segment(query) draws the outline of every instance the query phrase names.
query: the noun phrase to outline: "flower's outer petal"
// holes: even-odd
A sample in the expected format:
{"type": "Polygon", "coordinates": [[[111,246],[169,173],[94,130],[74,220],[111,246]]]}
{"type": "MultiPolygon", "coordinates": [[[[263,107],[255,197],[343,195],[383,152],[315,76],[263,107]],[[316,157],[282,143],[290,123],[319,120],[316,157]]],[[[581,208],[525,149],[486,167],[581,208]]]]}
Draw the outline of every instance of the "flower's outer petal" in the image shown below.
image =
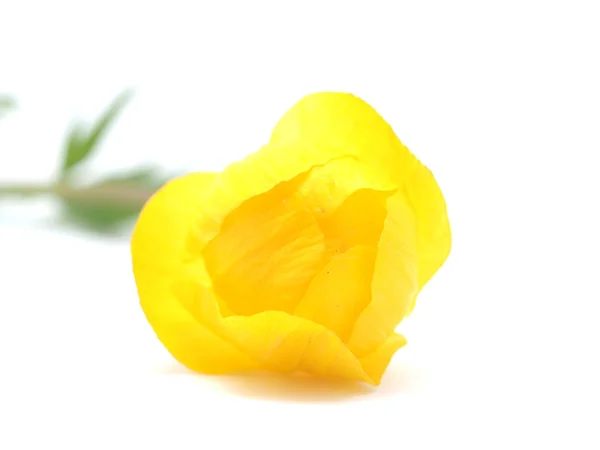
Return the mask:
{"type": "MultiPolygon", "coordinates": [[[[394,333],[371,351],[358,359],[333,331],[310,320],[279,311],[267,311],[250,316],[233,316],[222,318],[211,291],[198,282],[190,280],[177,282],[174,290],[181,304],[197,322],[202,324],[222,340],[249,357],[247,368],[286,373],[302,372],[321,377],[353,380],[378,385],[394,353],[406,343],[404,337],[394,333]]],[[[230,371],[245,370],[235,366],[230,371]]]]}
{"type": "Polygon", "coordinates": [[[379,177],[366,165],[354,157],[342,157],[333,160],[322,166],[314,167],[300,186],[299,193],[305,199],[307,206],[315,212],[318,217],[326,218],[335,213],[351,194],[363,190],[371,190],[389,192],[395,190],[396,186],[389,180],[379,177]]]}
{"type": "Polygon", "coordinates": [[[374,384],[378,385],[393,356],[397,350],[406,344],[406,339],[401,335],[394,333],[383,342],[376,350],[359,360],[363,369],[369,376],[373,380],[374,384]]]}
{"type": "MultiPolygon", "coordinates": [[[[188,175],[169,182],[148,201],[140,215],[133,234],[131,247],[134,273],[142,308],[148,320],[158,337],[172,355],[183,364],[193,370],[208,373],[223,373],[233,371],[257,369],[258,365],[254,360],[198,321],[192,308],[184,303],[173,289],[173,284],[181,277],[191,276],[203,279],[202,268],[192,268],[197,274],[182,274],[182,270],[191,271],[180,264],[183,258],[185,239],[193,219],[191,204],[197,202],[214,178],[213,174],[199,173],[188,175]]],[[[198,292],[214,302],[209,289],[198,292]]]]}
{"type": "Polygon", "coordinates": [[[375,257],[375,247],[363,246],[354,246],[344,253],[334,256],[329,262],[312,281],[305,296],[297,306],[294,315],[299,317],[303,317],[324,326],[335,333],[343,341],[347,340],[357,315],[366,307],[371,297],[370,289],[375,257]]]}
{"type": "Polygon", "coordinates": [[[253,316],[232,316],[223,320],[227,334],[239,347],[244,349],[261,363],[266,370],[288,373],[299,371],[326,378],[337,378],[374,383],[364,371],[358,360],[332,331],[314,322],[279,311],[267,311],[253,316]]]}
{"type": "Polygon", "coordinates": [[[444,198],[438,185],[431,171],[420,163],[411,175],[406,187],[407,195],[414,209],[418,222],[417,236],[418,240],[419,264],[419,285],[421,289],[433,276],[446,260],[450,252],[451,246],[451,231],[444,198]]]}
{"type": "Polygon", "coordinates": [[[444,198],[436,181],[431,172],[403,145],[389,125],[372,107],[362,100],[350,94],[330,92],[324,92],[306,96],[290,109],[283,117],[274,129],[271,139],[271,143],[334,149],[338,154],[351,155],[357,158],[368,167],[367,173],[376,174],[379,179],[405,189],[415,213],[418,224],[417,232],[419,267],[419,286],[423,287],[443,263],[449,254],[451,243],[451,235],[444,198]]]}
{"type": "Polygon", "coordinates": [[[365,373],[358,359],[331,330],[309,320],[291,315],[281,311],[266,311],[250,316],[235,315],[224,318],[220,317],[216,302],[202,285],[190,279],[183,279],[178,284],[175,290],[181,302],[197,321],[254,361],[258,369],[285,373],[304,372],[321,377],[336,378],[367,382],[373,384],[373,380],[365,373]]]}
{"type": "Polygon", "coordinates": [[[324,92],[307,95],[285,113],[272,132],[270,143],[285,144],[301,144],[327,149],[341,155],[353,156],[366,164],[379,179],[391,179],[397,182],[415,165],[415,158],[401,143],[390,126],[371,106],[354,95],[343,93],[324,92]]]}
{"type": "Polygon", "coordinates": [[[407,314],[414,297],[418,291],[418,274],[416,240],[416,225],[413,211],[406,200],[404,193],[400,191],[388,198],[387,204],[388,212],[379,241],[372,284],[372,298],[370,303],[360,315],[356,322],[348,343],[349,347],[357,356],[361,357],[371,352],[391,335],[396,327],[407,314]]]}

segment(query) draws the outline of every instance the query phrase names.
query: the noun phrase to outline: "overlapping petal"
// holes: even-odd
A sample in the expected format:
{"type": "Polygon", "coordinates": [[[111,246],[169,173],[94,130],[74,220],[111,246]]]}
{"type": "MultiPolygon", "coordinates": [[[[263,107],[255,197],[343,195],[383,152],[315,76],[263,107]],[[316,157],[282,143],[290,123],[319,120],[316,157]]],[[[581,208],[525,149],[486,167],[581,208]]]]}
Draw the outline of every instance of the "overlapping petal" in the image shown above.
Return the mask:
{"type": "MultiPolygon", "coordinates": [[[[132,250],[133,268],[142,309],[160,340],[174,357],[184,365],[194,370],[209,373],[224,373],[236,370],[251,370],[259,366],[246,354],[225,341],[208,328],[197,321],[191,311],[182,306],[181,301],[175,294],[172,286],[184,275],[182,263],[185,249],[185,241],[193,216],[189,205],[197,201],[214,178],[213,174],[200,173],[188,175],[170,182],[152,197],[147,203],[136,225],[132,240],[132,250]]],[[[187,276],[202,278],[202,272],[188,271],[187,276]]],[[[205,290],[204,295],[211,296],[210,290],[205,290]]]]}
{"type": "Polygon", "coordinates": [[[379,346],[393,333],[395,328],[407,314],[414,298],[418,292],[418,271],[416,241],[416,224],[413,211],[407,203],[404,194],[400,191],[389,198],[387,204],[387,215],[377,248],[377,253],[371,288],[372,296],[371,301],[358,318],[356,322],[348,343],[351,350],[356,354],[360,356],[370,353],[379,346]]]}
{"type": "Polygon", "coordinates": [[[367,167],[366,172],[376,174],[377,180],[384,180],[405,189],[406,196],[414,211],[418,225],[417,229],[419,269],[419,286],[423,287],[445,261],[449,253],[451,245],[451,235],[444,198],[432,173],[403,145],[390,126],[372,107],[362,100],[350,94],[340,93],[317,93],[304,97],[284,115],[273,131],[271,142],[279,144],[291,143],[304,145],[311,148],[318,147],[329,148],[331,153],[337,151],[341,154],[354,156],[367,167]]]}

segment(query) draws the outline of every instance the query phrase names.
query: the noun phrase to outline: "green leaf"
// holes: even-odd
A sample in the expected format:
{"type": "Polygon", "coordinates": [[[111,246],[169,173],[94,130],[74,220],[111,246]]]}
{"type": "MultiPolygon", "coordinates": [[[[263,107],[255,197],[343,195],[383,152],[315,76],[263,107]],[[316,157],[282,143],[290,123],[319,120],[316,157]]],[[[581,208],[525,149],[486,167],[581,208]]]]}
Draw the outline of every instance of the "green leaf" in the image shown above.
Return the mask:
{"type": "Polygon", "coordinates": [[[83,127],[81,124],[75,124],[71,129],[67,137],[63,161],[61,171],[63,178],[70,173],[71,170],[91,156],[96,149],[102,138],[131,98],[134,91],[128,90],[118,96],[88,132],[83,127]]]}
{"type": "Polygon", "coordinates": [[[0,94],[0,114],[1,114],[6,111],[13,110],[16,106],[16,102],[10,97],[4,94],[0,94]]]}
{"type": "Polygon", "coordinates": [[[87,142],[87,133],[81,124],[75,123],[71,128],[67,136],[65,147],[65,158],[62,171],[64,175],[73,167],[84,160],[89,155],[93,149],[88,147],[87,142]]]}
{"type": "Polygon", "coordinates": [[[143,207],[148,198],[169,179],[157,175],[155,171],[148,169],[140,169],[126,174],[109,177],[91,186],[74,191],[67,189],[59,192],[63,205],[66,218],[71,222],[98,232],[107,233],[117,231],[119,227],[129,220],[135,219],[143,207]]]}

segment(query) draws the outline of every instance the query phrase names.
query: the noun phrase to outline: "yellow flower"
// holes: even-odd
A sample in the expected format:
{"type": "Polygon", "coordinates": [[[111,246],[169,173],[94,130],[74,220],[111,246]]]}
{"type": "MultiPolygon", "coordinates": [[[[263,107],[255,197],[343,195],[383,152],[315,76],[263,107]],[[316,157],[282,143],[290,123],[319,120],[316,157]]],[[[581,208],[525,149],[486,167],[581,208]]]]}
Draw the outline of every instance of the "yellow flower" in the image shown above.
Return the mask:
{"type": "Polygon", "coordinates": [[[393,330],[413,308],[417,294],[447,258],[452,243],[444,199],[431,172],[414,157],[375,110],[354,95],[339,93],[319,93],[307,96],[290,109],[275,127],[269,143],[242,161],[230,165],[222,173],[193,173],[171,181],[148,201],[138,220],[132,239],[133,268],[142,308],[158,337],[172,355],[190,369],[205,373],[262,370],[306,373],[378,384],[394,353],[405,344],[405,339],[393,330]]]}

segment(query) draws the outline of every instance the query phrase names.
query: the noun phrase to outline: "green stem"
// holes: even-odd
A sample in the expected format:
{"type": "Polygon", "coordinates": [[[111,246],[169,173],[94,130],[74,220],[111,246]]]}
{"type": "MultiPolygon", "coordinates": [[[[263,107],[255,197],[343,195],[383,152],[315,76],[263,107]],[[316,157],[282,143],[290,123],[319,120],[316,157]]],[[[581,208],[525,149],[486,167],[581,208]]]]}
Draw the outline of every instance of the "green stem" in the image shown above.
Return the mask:
{"type": "Polygon", "coordinates": [[[24,197],[45,195],[54,193],[54,189],[50,186],[38,185],[22,185],[18,184],[6,185],[0,184],[0,197],[7,196],[15,196],[24,197]]]}
{"type": "Polygon", "coordinates": [[[90,203],[108,203],[122,205],[142,205],[151,197],[154,192],[124,183],[112,185],[74,188],[61,183],[54,185],[18,184],[4,185],[0,184],[0,197],[6,196],[21,197],[28,197],[48,195],[55,195],[65,199],[78,200],[83,200],[90,203]]]}

